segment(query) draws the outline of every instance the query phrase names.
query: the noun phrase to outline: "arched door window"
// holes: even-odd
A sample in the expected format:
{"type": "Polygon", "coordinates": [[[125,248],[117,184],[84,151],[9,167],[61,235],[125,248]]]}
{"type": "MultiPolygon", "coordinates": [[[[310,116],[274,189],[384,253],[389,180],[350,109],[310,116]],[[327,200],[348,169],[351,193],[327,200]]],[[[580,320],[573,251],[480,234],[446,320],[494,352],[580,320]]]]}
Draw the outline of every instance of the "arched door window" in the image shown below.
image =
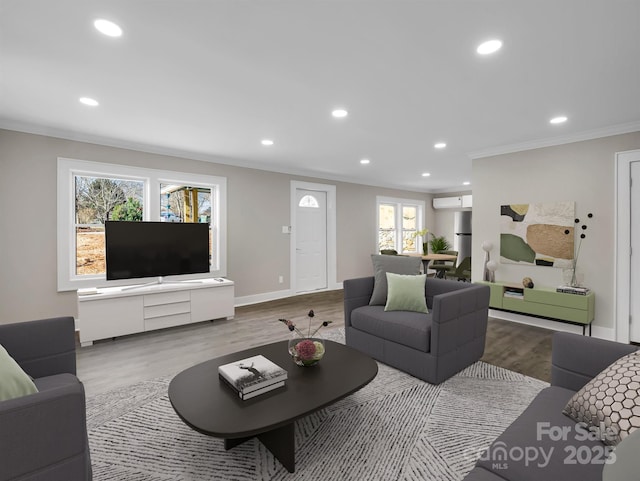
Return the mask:
{"type": "Polygon", "coordinates": [[[317,200],[314,196],[310,195],[305,195],[300,199],[299,203],[299,207],[318,208],[319,208],[319,204],[317,200]]]}

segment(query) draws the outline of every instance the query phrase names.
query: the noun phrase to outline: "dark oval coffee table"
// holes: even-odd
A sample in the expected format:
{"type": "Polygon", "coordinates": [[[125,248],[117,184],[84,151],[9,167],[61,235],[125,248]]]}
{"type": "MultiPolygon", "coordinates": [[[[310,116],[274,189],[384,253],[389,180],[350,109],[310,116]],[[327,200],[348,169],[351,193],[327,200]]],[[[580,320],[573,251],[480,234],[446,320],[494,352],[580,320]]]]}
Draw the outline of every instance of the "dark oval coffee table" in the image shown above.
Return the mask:
{"type": "Polygon", "coordinates": [[[350,347],[330,341],[325,342],[326,353],[318,365],[310,367],[301,367],[294,364],[287,350],[287,341],[282,341],[223,356],[194,366],[178,374],[171,382],[168,390],[170,402],[178,416],[189,426],[200,433],[225,439],[225,449],[230,449],[254,437],[258,438],[284,466],[290,473],[295,471],[294,422],[351,394],[366,385],[378,374],[378,364],[370,357],[350,347]],[[287,371],[286,386],[247,400],[241,400],[235,392],[218,377],[217,366],[261,354],[287,371]]]}

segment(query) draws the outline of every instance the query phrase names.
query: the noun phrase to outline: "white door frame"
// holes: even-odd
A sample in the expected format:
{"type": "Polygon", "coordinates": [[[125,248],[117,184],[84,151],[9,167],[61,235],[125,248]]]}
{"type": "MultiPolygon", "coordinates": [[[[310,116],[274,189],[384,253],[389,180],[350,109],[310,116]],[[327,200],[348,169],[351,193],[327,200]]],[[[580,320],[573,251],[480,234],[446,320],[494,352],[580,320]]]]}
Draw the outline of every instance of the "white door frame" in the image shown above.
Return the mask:
{"type": "Polygon", "coordinates": [[[616,195],[615,204],[615,256],[614,289],[615,302],[614,309],[614,321],[616,332],[616,341],[629,344],[630,334],[630,278],[631,232],[630,228],[631,220],[631,162],[640,161],[640,149],[616,153],[615,172],[616,183],[615,188],[616,195]]]}
{"type": "Polygon", "coordinates": [[[296,191],[299,189],[323,192],[326,192],[327,202],[327,290],[332,290],[340,288],[337,280],[336,227],[337,218],[336,215],[336,186],[332,185],[297,181],[291,181],[290,192],[290,205],[291,227],[290,250],[290,292],[295,295],[297,292],[297,277],[296,273],[297,267],[296,253],[297,211],[296,191]]]}

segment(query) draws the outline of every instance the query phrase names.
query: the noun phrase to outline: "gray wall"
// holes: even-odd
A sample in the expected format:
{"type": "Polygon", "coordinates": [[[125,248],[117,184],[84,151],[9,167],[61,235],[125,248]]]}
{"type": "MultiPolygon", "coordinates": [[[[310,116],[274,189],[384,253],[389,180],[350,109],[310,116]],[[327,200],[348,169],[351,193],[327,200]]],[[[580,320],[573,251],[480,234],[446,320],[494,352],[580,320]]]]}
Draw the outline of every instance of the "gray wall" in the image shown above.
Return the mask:
{"type": "MultiPolygon", "coordinates": [[[[481,280],[484,254],[481,248],[482,241],[491,240],[495,247],[491,254],[493,259],[499,260],[499,228],[500,206],[504,204],[562,201],[576,201],[576,216],[583,220],[590,211],[595,217],[588,221],[587,237],[583,242],[578,261],[578,271],[584,275],[584,283],[594,291],[596,296],[596,312],[594,325],[607,329],[615,329],[614,314],[615,299],[613,290],[615,255],[615,153],[640,148],[640,132],[626,134],[473,160],[473,280],[481,280]]],[[[563,283],[562,270],[550,267],[522,266],[504,263],[496,270],[496,280],[520,283],[523,277],[530,276],[537,285],[554,287],[563,283]]]]}
{"type": "Polygon", "coordinates": [[[290,225],[290,180],[296,180],[337,185],[337,283],[349,278],[371,274],[370,256],[374,247],[376,195],[424,200],[430,206],[432,196],[424,193],[387,189],[262,171],[36,135],[0,130],[0,221],[0,324],[58,315],[77,315],[75,292],[57,293],[56,274],[56,192],[57,158],[61,157],[227,177],[228,185],[228,277],[236,281],[236,297],[266,295],[289,289],[289,236],[282,233],[282,225],[290,225]],[[278,284],[278,275],[284,275],[285,284],[278,284]]]}

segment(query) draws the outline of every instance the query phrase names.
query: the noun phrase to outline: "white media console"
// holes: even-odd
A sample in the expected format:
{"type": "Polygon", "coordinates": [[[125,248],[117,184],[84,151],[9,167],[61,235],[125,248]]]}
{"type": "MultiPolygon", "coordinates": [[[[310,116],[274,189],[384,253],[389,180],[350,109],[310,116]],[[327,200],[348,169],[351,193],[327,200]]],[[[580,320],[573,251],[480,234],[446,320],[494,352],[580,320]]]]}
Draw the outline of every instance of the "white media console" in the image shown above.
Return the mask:
{"type": "Polygon", "coordinates": [[[139,286],[125,286],[78,291],[78,321],[81,346],[90,346],[96,340],[109,338],[220,318],[231,318],[235,315],[234,304],[234,282],[227,279],[217,278],[209,278],[199,280],[139,286]]]}

